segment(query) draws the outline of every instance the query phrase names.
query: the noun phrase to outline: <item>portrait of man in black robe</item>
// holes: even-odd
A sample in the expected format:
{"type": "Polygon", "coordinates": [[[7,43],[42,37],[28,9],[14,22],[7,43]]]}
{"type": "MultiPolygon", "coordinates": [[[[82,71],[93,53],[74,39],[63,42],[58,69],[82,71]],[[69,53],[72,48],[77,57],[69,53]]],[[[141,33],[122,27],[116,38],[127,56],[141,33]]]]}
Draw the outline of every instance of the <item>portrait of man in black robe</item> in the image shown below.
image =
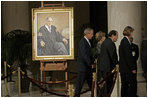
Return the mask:
{"type": "Polygon", "coordinates": [[[70,53],[67,51],[70,51],[66,48],[68,44],[68,40],[58,32],[56,26],[52,25],[53,19],[51,17],[47,17],[46,20],[45,26],[44,24],[41,28],[40,26],[37,37],[37,55],[39,56],[43,56],[58,55],[67,55],[70,53]]]}

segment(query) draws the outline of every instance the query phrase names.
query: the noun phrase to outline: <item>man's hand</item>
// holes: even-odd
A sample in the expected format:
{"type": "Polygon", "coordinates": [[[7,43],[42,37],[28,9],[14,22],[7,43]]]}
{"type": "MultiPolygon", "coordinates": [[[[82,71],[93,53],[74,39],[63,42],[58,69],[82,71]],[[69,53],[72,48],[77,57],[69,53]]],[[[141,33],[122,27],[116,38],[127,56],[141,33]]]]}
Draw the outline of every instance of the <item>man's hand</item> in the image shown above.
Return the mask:
{"type": "Polygon", "coordinates": [[[45,47],[45,45],[44,41],[41,41],[40,44],[42,47],[45,47]]]}
{"type": "Polygon", "coordinates": [[[135,74],[136,74],[136,70],[132,70],[132,73],[135,74]]]}
{"type": "Polygon", "coordinates": [[[64,37],[63,41],[66,46],[68,43],[68,42],[64,37]]]}

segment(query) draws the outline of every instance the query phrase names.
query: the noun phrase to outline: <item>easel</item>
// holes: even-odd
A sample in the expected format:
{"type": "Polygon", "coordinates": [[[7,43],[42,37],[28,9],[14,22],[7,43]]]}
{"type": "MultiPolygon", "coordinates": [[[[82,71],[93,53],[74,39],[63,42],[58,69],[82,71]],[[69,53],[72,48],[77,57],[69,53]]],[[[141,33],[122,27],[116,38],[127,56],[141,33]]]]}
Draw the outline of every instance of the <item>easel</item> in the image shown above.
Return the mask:
{"type": "MultiPolygon", "coordinates": [[[[67,60],[50,60],[46,61],[40,61],[40,65],[41,77],[41,81],[43,81],[43,79],[45,83],[45,70],[46,71],[64,71],[65,73],[65,80],[68,80],[68,71],[67,60]]],[[[65,89],[58,89],[53,91],[67,91],[68,86],[68,82],[65,82],[65,89]]],[[[46,81],[48,83],[54,83],[63,82],[61,81],[56,81],[54,82],[50,81],[46,81]]]]}
{"type": "Polygon", "coordinates": [[[41,8],[45,8],[58,7],[65,7],[64,2],[65,1],[61,1],[60,3],[49,4],[45,4],[44,1],[41,1],[41,8]]]}
{"type": "MultiPolygon", "coordinates": [[[[44,61],[40,61],[40,65],[41,77],[41,81],[43,81],[43,79],[45,83],[45,70],[46,71],[64,71],[65,73],[65,80],[68,80],[68,69],[67,60],[42,60],[44,61]]],[[[44,1],[41,1],[41,8],[46,8],[61,7],[66,7],[64,5],[64,1],[59,2],[61,3],[51,4],[45,4],[44,1]]],[[[68,82],[65,82],[65,89],[57,89],[53,91],[67,91],[68,87],[68,82]]],[[[48,83],[53,83],[53,81],[46,81],[48,83]]],[[[55,81],[54,83],[63,82],[61,81],[55,81]]],[[[43,85],[42,83],[41,85],[43,85]]],[[[67,95],[67,92],[66,93],[67,95]]]]}

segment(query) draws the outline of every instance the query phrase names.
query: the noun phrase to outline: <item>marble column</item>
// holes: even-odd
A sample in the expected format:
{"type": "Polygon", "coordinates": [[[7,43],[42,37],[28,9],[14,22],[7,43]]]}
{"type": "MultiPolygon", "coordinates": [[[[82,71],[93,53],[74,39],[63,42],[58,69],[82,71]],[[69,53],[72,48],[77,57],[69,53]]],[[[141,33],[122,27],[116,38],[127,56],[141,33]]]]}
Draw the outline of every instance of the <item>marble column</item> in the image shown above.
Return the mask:
{"type": "MultiPolygon", "coordinates": [[[[130,26],[131,26],[135,29],[134,34],[134,43],[136,43],[139,47],[140,48],[143,37],[142,38],[143,32],[145,35],[146,31],[146,23],[145,19],[146,15],[145,11],[141,9],[146,9],[146,5],[144,8],[143,4],[147,3],[145,2],[133,1],[120,2],[116,1],[116,2],[109,1],[108,4],[108,29],[109,31],[113,29],[117,30],[119,33],[119,37],[117,43],[116,41],[117,51],[119,46],[119,45],[122,38],[123,38],[123,34],[122,34],[125,27],[129,25],[130,26]],[[142,18],[143,16],[144,18],[142,18]]],[[[140,58],[139,56],[138,63],[138,73],[142,73],[141,62],[140,58]]]]}
{"type": "MultiPolygon", "coordinates": [[[[147,21],[146,14],[147,16],[146,9],[147,11],[147,6],[146,2],[140,1],[123,1],[121,2],[117,1],[111,2],[113,1],[109,1],[108,4],[108,29],[109,31],[114,29],[118,31],[119,33],[118,41],[116,43],[117,48],[117,52],[118,54],[118,49],[120,42],[123,37],[123,34],[122,34],[125,27],[129,25],[130,26],[131,26],[135,29],[134,34],[134,43],[136,43],[139,47],[140,50],[139,51],[141,50],[141,44],[142,40],[148,38],[146,37],[147,33],[147,21]]],[[[136,93],[140,96],[144,96],[146,95],[141,95],[140,91],[141,93],[140,87],[146,84],[143,83],[143,84],[138,83],[141,81],[145,81],[145,80],[142,75],[143,71],[141,65],[141,61],[139,56],[137,68],[138,72],[137,71],[138,88],[138,93],[136,93]]],[[[144,86],[142,94],[144,91],[145,93],[145,88],[144,86]]],[[[112,96],[116,96],[116,93],[115,95],[112,96]]],[[[121,88],[121,83],[120,86],[121,88]]],[[[115,90],[114,92],[116,92],[115,90]]]]}

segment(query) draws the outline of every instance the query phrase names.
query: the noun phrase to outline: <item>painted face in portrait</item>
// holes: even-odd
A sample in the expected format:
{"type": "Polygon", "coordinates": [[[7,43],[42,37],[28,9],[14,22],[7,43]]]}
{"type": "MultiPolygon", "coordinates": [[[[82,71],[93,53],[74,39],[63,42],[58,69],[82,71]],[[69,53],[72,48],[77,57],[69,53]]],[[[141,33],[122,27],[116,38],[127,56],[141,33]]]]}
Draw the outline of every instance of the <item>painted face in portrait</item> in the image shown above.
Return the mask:
{"type": "Polygon", "coordinates": [[[47,20],[47,24],[48,26],[52,25],[53,19],[50,17],[48,17],[47,20]]]}

